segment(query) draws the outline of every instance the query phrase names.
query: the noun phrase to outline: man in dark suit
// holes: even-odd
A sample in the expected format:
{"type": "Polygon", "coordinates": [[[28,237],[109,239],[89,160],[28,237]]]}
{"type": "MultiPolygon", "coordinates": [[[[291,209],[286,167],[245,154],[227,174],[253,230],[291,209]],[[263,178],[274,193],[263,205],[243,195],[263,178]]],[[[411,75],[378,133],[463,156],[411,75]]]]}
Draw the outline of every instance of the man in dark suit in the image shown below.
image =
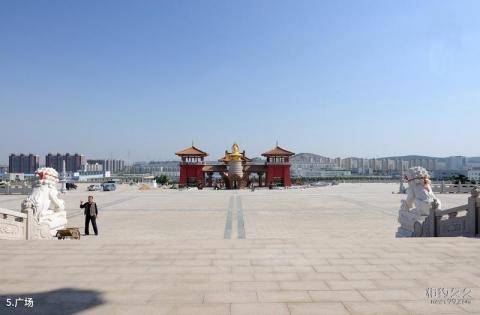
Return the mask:
{"type": "Polygon", "coordinates": [[[93,200],[93,196],[88,196],[88,202],[84,204],[82,200],[80,203],[80,208],[84,208],[85,222],[85,235],[89,235],[89,226],[91,220],[93,228],[96,236],[97,234],[98,236],[98,231],[96,223],[96,219],[98,218],[98,209],[97,205],[93,200]]]}

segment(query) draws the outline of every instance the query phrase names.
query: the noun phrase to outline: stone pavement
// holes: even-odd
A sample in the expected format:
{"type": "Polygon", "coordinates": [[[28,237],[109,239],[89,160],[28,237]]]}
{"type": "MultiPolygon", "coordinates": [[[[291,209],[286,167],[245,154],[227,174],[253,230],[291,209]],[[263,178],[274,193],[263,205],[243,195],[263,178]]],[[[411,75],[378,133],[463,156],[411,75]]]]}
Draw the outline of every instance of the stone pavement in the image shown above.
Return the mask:
{"type": "MultiPolygon", "coordinates": [[[[100,236],[85,236],[79,241],[0,241],[0,314],[249,314],[480,314],[480,244],[477,238],[395,239],[397,209],[402,195],[392,194],[399,186],[391,184],[341,184],[337,186],[307,189],[240,191],[175,191],[161,190],[139,191],[136,187],[122,186],[115,192],[93,192],[100,208],[99,223],[100,236]],[[448,304],[433,304],[426,294],[428,288],[459,289],[456,294],[468,294],[465,304],[458,304],[458,298],[448,304]],[[6,298],[34,298],[34,307],[6,307],[6,298]]],[[[77,208],[80,199],[85,200],[88,194],[82,186],[78,191],[68,193],[65,197],[70,218],[69,225],[83,227],[83,216],[77,208]]],[[[468,195],[439,195],[445,208],[466,203],[468,195]]],[[[18,209],[21,196],[0,196],[0,207],[18,209]]]]}

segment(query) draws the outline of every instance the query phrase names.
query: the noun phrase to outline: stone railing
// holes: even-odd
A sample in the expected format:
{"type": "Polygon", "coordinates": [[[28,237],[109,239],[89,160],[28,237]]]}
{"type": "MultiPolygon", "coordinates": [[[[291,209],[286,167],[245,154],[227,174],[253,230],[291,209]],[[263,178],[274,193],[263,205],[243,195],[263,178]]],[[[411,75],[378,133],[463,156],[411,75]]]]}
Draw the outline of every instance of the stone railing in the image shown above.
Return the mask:
{"type": "Polygon", "coordinates": [[[468,199],[468,204],[444,210],[440,210],[436,208],[436,204],[433,204],[429,216],[430,220],[430,232],[432,237],[439,236],[441,237],[446,236],[468,236],[473,237],[480,233],[479,228],[480,204],[480,197],[479,199],[480,191],[476,188],[471,190],[471,195],[468,199]]]}
{"type": "Polygon", "coordinates": [[[26,240],[28,236],[27,235],[27,220],[28,214],[23,213],[16,211],[9,210],[0,208],[0,239],[17,240],[26,240]]]}
{"type": "Polygon", "coordinates": [[[33,211],[29,208],[25,213],[21,212],[0,208],[0,240],[19,240],[42,239],[51,239],[51,238],[48,226],[43,224],[38,224],[34,218],[33,211]]]}
{"type": "Polygon", "coordinates": [[[471,190],[471,195],[468,199],[468,203],[464,205],[448,209],[442,210],[438,209],[438,203],[433,202],[428,216],[417,216],[406,214],[400,215],[399,220],[402,227],[398,230],[410,231],[411,235],[402,235],[397,233],[397,236],[432,237],[452,237],[459,236],[474,237],[480,235],[480,191],[477,187],[471,190]]]}
{"type": "Polygon", "coordinates": [[[434,193],[442,194],[455,193],[470,193],[476,186],[477,185],[469,184],[453,184],[449,183],[449,184],[445,183],[441,182],[443,183],[437,183],[431,184],[432,189],[434,193]]]}
{"type": "Polygon", "coordinates": [[[26,182],[14,183],[7,182],[6,184],[0,185],[0,194],[20,194],[27,195],[31,193],[33,188],[31,184],[26,182]]]}

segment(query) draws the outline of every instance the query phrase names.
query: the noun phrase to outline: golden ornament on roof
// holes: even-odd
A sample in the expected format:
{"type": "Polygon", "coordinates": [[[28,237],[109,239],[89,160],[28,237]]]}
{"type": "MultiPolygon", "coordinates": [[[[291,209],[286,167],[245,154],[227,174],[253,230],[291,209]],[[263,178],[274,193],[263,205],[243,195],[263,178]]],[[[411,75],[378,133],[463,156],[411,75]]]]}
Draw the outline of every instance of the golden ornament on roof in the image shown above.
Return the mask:
{"type": "Polygon", "coordinates": [[[226,156],[225,160],[229,161],[232,160],[241,160],[243,159],[243,155],[240,151],[239,147],[235,142],[232,147],[232,151],[231,153],[227,153],[226,156]]]}

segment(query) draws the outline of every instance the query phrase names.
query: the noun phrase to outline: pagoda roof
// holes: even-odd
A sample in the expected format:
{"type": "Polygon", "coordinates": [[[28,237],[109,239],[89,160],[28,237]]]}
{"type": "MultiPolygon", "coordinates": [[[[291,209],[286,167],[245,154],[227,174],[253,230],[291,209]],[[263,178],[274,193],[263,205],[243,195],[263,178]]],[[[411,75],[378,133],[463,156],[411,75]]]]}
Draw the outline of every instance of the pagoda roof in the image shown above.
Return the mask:
{"type": "Polygon", "coordinates": [[[203,157],[208,156],[208,153],[205,152],[199,149],[192,145],[192,146],[175,153],[176,155],[181,156],[196,156],[203,157]]]}
{"type": "MultiPolygon", "coordinates": [[[[228,153],[228,151],[225,156],[217,160],[219,161],[217,162],[221,162],[226,163],[231,160],[227,157],[228,153]]],[[[241,160],[245,162],[250,162],[253,160],[249,158],[242,153],[241,160]]]]}
{"type": "Polygon", "coordinates": [[[266,156],[264,157],[271,156],[291,156],[295,154],[295,153],[292,152],[282,148],[277,145],[277,146],[272,149],[268,151],[263,153],[262,156],[266,156]]]}
{"type": "Polygon", "coordinates": [[[215,164],[213,165],[207,165],[202,168],[202,171],[205,172],[226,172],[227,170],[227,166],[224,164],[215,164]]]}

